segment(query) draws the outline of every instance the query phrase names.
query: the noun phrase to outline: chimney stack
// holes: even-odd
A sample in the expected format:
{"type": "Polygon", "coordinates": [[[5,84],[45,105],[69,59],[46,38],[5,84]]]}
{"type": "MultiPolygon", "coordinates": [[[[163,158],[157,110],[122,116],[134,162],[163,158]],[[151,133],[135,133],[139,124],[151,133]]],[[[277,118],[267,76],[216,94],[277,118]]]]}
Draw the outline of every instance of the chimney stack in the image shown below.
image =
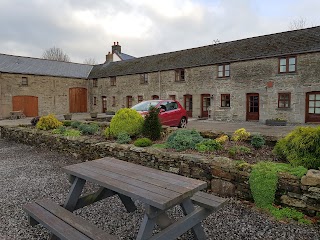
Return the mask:
{"type": "Polygon", "coordinates": [[[116,53],[121,53],[121,45],[120,47],[119,42],[114,42],[114,45],[112,47],[112,53],[118,52],[116,53]]]}
{"type": "Polygon", "coordinates": [[[113,54],[110,53],[110,50],[106,56],[106,62],[113,62],[113,54]]]}

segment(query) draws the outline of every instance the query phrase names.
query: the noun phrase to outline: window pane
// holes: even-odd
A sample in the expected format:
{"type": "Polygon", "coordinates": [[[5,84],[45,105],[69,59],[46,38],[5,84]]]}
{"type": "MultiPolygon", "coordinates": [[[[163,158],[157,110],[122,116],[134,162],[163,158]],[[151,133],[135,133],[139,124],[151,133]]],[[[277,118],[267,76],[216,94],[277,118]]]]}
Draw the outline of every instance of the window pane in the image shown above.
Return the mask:
{"type": "Polygon", "coordinates": [[[315,106],[314,103],[316,102],[312,101],[309,101],[309,107],[314,107],[315,106]]]}
{"type": "Polygon", "coordinates": [[[315,111],[316,114],[320,114],[320,108],[316,108],[315,111]]]}
{"type": "Polygon", "coordinates": [[[309,100],[315,100],[315,95],[313,94],[311,95],[309,95],[309,100]]]}
{"type": "Polygon", "coordinates": [[[295,62],[296,59],[294,58],[289,58],[289,65],[295,65],[296,60],[295,62]]]}
{"type": "Polygon", "coordinates": [[[218,72],[218,77],[223,77],[223,72],[218,71],[220,72],[218,72]]]}
{"type": "Polygon", "coordinates": [[[309,108],[308,114],[309,113],[314,113],[314,108],[309,108]]]}
{"type": "Polygon", "coordinates": [[[284,58],[285,59],[280,59],[280,66],[285,66],[286,64],[286,59],[284,58]]]}
{"type": "Polygon", "coordinates": [[[316,107],[320,107],[320,101],[316,101],[316,107]]]}
{"type": "Polygon", "coordinates": [[[230,72],[229,71],[225,71],[225,76],[228,77],[230,76],[230,72]]]}
{"type": "Polygon", "coordinates": [[[320,100],[320,94],[316,94],[316,100],[320,100]]]}
{"type": "Polygon", "coordinates": [[[295,70],[295,65],[289,65],[289,72],[294,72],[295,70]]]}
{"type": "Polygon", "coordinates": [[[286,72],[286,66],[280,66],[280,72],[286,72]]]}
{"type": "Polygon", "coordinates": [[[221,64],[218,68],[218,71],[221,72],[223,71],[223,66],[221,64]]]}
{"type": "Polygon", "coordinates": [[[230,65],[225,65],[225,70],[228,71],[230,70],[230,65]]]}
{"type": "Polygon", "coordinates": [[[279,107],[282,108],[284,107],[284,102],[280,101],[282,102],[279,102],[279,107]]]}

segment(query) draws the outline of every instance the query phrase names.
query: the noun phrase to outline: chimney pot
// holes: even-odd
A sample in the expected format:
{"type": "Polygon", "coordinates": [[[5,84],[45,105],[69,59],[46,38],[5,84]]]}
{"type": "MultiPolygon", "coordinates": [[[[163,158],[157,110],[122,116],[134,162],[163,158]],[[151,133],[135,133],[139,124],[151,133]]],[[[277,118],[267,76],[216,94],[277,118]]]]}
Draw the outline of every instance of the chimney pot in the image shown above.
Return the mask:
{"type": "Polygon", "coordinates": [[[119,45],[119,42],[117,42],[117,45],[119,45]]]}
{"type": "Polygon", "coordinates": [[[114,45],[116,45],[116,42],[114,42],[114,45]]]}

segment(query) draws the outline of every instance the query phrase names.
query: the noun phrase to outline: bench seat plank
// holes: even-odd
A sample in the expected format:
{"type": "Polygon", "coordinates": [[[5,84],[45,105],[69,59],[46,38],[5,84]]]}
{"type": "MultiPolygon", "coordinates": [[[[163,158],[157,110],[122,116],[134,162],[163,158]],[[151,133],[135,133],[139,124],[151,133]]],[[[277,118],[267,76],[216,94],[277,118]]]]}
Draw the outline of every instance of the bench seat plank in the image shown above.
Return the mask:
{"type": "Polygon", "coordinates": [[[107,239],[114,240],[119,239],[107,233],[96,227],[80,217],[73,214],[62,207],[56,204],[50,200],[37,200],[36,202],[29,204],[25,205],[24,209],[30,216],[43,225],[55,235],[61,239],[78,240],[84,240],[88,239],[103,240],[107,239]]]}
{"type": "Polygon", "coordinates": [[[195,204],[205,208],[210,208],[208,209],[216,210],[221,207],[225,205],[227,203],[227,199],[223,198],[210,194],[203,192],[198,192],[192,196],[191,199],[195,204]]]}

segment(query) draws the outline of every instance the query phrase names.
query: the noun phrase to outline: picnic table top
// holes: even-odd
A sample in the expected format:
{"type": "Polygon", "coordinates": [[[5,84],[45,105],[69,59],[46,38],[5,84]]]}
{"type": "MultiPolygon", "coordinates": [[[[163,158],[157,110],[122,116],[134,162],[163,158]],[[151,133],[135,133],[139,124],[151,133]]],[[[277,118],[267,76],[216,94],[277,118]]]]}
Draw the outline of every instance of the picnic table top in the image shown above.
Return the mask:
{"type": "Polygon", "coordinates": [[[185,199],[192,196],[195,193],[207,186],[206,182],[162,171],[131,163],[113,158],[106,157],[101,159],[85,162],[64,167],[63,171],[69,174],[97,184],[111,190],[135,199],[138,199],[147,204],[163,210],[170,208],[180,203],[185,199]]]}

